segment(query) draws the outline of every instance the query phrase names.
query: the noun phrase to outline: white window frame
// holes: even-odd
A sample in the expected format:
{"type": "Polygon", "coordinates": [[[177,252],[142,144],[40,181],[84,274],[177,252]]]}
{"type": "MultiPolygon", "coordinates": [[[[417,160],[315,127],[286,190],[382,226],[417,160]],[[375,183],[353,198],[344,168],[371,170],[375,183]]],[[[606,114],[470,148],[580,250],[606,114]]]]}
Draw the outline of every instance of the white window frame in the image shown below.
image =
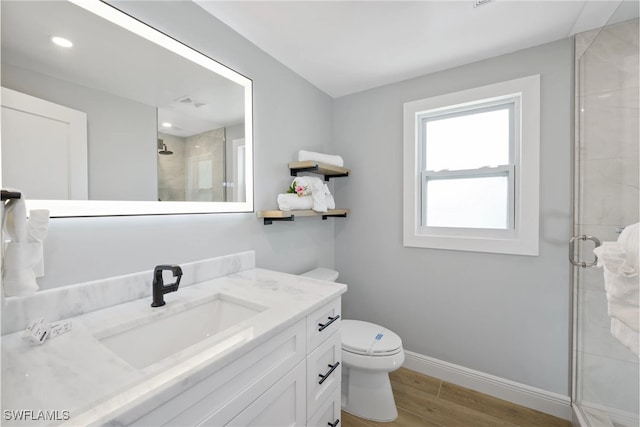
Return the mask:
{"type": "Polygon", "coordinates": [[[539,174],[540,120],[540,75],[535,75],[522,78],[410,102],[404,104],[403,231],[404,246],[414,247],[538,256],[539,248],[539,174]],[[506,174],[509,178],[513,212],[509,212],[509,226],[505,229],[456,228],[450,227],[425,227],[426,208],[424,204],[427,178],[436,178],[454,175],[462,177],[466,172],[426,172],[422,163],[424,144],[424,118],[477,108],[480,113],[484,107],[514,102],[514,135],[509,164],[497,168],[475,169],[468,172],[468,176],[506,174]]]}

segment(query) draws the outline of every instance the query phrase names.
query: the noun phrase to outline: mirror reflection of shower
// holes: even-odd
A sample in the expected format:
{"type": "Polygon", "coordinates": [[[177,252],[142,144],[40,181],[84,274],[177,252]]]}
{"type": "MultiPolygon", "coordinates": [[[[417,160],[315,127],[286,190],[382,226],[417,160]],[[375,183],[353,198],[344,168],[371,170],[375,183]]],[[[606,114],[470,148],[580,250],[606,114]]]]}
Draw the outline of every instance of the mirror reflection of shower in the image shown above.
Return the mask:
{"type": "Polygon", "coordinates": [[[244,147],[244,124],[242,124],[212,129],[193,134],[183,132],[181,136],[176,128],[159,130],[157,144],[158,154],[158,201],[189,201],[242,202],[245,196],[243,173],[244,156],[242,155],[244,147]]]}
{"type": "Polygon", "coordinates": [[[167,146],[163,141],[162,139],[158,139],[158,146],[160,150],[159,153],[161,155],[170,155],[174,154],[173,151],[168,150],[167,146]]]}

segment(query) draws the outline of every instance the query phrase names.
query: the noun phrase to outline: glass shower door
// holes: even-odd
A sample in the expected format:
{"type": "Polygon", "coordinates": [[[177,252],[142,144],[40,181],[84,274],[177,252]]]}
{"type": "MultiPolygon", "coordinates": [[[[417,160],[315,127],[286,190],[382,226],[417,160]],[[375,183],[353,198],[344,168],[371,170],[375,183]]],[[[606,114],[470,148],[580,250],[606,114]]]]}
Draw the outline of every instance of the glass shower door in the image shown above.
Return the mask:
{"type": "MultiPolygon", "coordinates": [[[[593,236],[602,241],[616,241],[622,227],[639,222],[639,179],[638,160],[639,156],[638,53],[638,2],[623,2],[610,24],[600,29],[576,35],[576,119],[574,165],[575,178],[574,191],[574,236],[593,236]],[[635,19],[628,20],[630,10],[635,13],[635,19]]],[[[584,427],[619,426],[638,427],[640,375],[637,355],[611,335],[602,267],[574,266],[573,275],[574,319],[573,402],[578,423],[584,427]]],[[[587,264],[594,260],[593,250],[595,242],[581,237],[574,243],[575,251],[574,258],[587,264]]]]}

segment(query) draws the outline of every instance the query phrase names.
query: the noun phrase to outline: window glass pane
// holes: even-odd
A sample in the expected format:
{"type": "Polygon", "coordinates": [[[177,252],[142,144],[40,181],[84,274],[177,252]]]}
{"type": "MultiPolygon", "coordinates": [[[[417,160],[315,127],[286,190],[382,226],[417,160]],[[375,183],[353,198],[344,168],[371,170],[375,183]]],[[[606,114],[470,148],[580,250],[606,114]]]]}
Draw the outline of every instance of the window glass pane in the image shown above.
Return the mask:
{"type": "Polygon", "coordinates": [[[435,171],[447,169],[451,170],[472,169],[488,166],[496,166],[509,164],[509,108],[498,110],[472,113],[464,115],[426,121],[426,142],[426,170],[435,171]]]}
{"type": "Polygon", "coordinates": [[[504,229],[508,228],[508,177],[504,176],[484,177],[427,180],[427,209],[426,216],[427,226],[436,227],[477,228],[504,229]]]}

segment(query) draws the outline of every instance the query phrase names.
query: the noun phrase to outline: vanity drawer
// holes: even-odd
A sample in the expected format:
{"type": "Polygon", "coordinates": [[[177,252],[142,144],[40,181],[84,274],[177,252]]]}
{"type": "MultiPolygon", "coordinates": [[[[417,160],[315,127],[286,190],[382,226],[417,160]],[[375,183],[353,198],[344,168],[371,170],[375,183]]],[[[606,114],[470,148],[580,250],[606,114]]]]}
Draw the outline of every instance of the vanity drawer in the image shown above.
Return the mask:
{"type": "MultiPolygon", "coordinates": [[[[306,412],[304,399],[306,374],[305,363],[303,362],[298,365],[233,419],[227,426],[251,426],[262,427],[301,426],[305,425],[306,412]]],[[[206,422],[200,425],[215,427],[221,425],[217,423],[210,423],[206,422]]]]}
{"type": "Polygon", "coordinates": [[[174,397],[144,416],[135,421],[135,425],[169,425],[197,425],[205,419],[212,423],[222,425],[228,422],[243,409],[263,393],[297,364],[303,361],[305,356],[305,321],[301,321],[273,337],[265,343],[215,372],[179,395],[174,397]]]}
{"type": "Polygon", "coordinates": [[[342,373],[341,354],[341,336],[340,331],[336,331],[333,335],[314,350],[307,358],[307,414],[314,414],[335,388],[340,386],[342,373]]]}
{"type": "Polygon", "coordinates": [[[307,316],[307,352],[310,353],[321,343],[332,335],[336,331],[340,329],[341,321],[341,298],[337,298],[307,316]]]}
{"type": "Polygon", "coordinates": [[[307,425],[309,427],[318,427],[341,426],[341,391],[340,384],[336,384],[333,391],[331,392],[326,401],[324,401],[314,415],[308,420],[307,425]]]}

